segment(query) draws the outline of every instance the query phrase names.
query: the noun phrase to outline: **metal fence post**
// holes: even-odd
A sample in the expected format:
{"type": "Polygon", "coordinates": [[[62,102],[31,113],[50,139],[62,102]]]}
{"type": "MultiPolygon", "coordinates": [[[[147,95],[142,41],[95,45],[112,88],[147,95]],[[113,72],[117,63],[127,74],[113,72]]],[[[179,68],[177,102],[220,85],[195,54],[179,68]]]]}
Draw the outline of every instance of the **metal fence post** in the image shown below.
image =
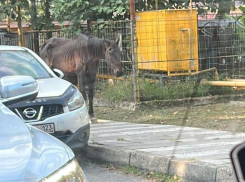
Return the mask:
{"type": "Polygon", "coordinates": [[[135,28],[134,28],[136,24],[135,19],[134,19],[130,21],[131,29],[131,43],[132,59],[132,66],[133,80],[132,78],[133,82],[133,86],[134,102],[136,105],[139,101],[140,103],[140,98],[139,87],[138,80],[139,76],[138,71],[138,63],[136,55],[135,38],[135,28]]]}

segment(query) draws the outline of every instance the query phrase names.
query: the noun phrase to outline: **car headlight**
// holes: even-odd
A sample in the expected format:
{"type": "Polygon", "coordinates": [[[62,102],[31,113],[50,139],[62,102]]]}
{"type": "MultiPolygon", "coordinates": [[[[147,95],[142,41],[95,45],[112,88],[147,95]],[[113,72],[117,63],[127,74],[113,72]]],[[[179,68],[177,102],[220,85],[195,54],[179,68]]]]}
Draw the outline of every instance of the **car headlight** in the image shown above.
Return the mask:
{"type": "Polygon", "coordinates": [[[68,100],[68,107],[70,111],[76,110],[77,109],[83,106],[85,102],[83,97],[81,93],[77,90],[73,96],[68,100]]]}
{"type": "Polygon", "coordinates": [[[88,181],[83,171],[77,161],[75,159],[69,162],[58,170],[54,172],[54,173],[43,179],[39,182],[88,182],[88,181]]]}

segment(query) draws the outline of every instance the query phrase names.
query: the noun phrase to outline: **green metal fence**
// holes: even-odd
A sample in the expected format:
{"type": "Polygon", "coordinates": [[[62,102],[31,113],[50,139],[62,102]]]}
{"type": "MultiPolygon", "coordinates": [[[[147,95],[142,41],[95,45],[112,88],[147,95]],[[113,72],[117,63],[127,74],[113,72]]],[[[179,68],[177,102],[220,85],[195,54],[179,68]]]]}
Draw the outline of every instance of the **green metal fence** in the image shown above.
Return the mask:
{"type": "MultiPolygon", "coordinates": [[[[96,97],[118,102],[126,101],[133,102],[153,100],[163,100],[180,99],[192,97],[200,97],[205,96],[243,93],[243,91],[234,91],[229,87],[216,87],[208,85],[199,85],[193,94],[194,86],[197,80],[205,79],[210,80],[215,80],[215,72],[213,71],[190,75],[168,76],[166,72],[156,69],[156,67],[147,70],[139,69],[139,53],[137,52],[139,43],[139,38],[136,33],[136,22],[126,21],[111,21],[99,23],[95,22],[91,23],[90,29],[90,33],[95,36],[113,41],[119,38],[119,47],[121,54],[122,65],[124,69],[124,75],[119,78],[115,78],[110,68],[103,59],[101,60],[96,84],[96,97]]],[[[232,20],[219,21],[206,19],[198,21],[198,57],[192,58],[198,60],[199,67],[199,71],[206,70],[215,67],[218,72],[220,80],[231,78],[238,78],[243,79],[245,74],[245,57],[244,52],[245,30],[237,22],[235,18],[232,20]]],[[[39,47],[50,37],[74,38],[75,34],[59,30],[55,30],[51,32],[47,31],[38,32],[38,43],[39,47]]],[[[33,32],[25,32],[26,46],[36,52],[34,44],[36,40],[33,32]]],[[[177,60],[168,60],[164,59],[152,60],[150,58],[143,63],[151,65],[154,62],[160,65],[164,62],[173,61],[181,62],[188,61],[186,58],[180,58],[177,60]]],[[[146,49],[156,45],[154,54],[158,55],[161,51],[161,41],[161,36],[154,40],[152,44],[146,45],[146,49]],[[154,45],[156,41],[158,44],[154,45]]],[[[178,41],[179,47],[189,46],[180,41],[178,41]]],[[[145,39],[154,32],[149,31],[145,33],[145,39]]],[[[155,24],[147,24],[152,27],[147,30],[153,30],[155,24]]],[[[153,49],[148,49],[149,56],[152,53],[153,49]]],[[[182,73],[181,69],[175,72],[179,74],[182,73]]],[[[1,44],[6,44],[1,37],[1,44]]],[[[14,39],[12,35],[12,43],[14,39]]],[[[88,31],[84,29],[83,32],[88,31]]],[[[8,44],[11,44],[9,40],[8,44]]]]}

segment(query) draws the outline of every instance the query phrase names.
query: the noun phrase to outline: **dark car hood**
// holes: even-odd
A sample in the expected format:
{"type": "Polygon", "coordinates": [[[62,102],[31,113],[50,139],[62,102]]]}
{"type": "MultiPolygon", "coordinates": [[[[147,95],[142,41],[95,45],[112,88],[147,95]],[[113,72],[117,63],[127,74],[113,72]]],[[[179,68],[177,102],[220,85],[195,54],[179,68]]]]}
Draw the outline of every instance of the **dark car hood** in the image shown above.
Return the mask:
{"type": "Polygon", "coordinates": [[[0,182],[21,181],[38,181],[52,173],[56,170],[62,166],[74,157],[74,155],[68,147],[64,144],[55,138],[35,128],[28,126],[24,123],[19,118],[0,102],[0,125],[1,123],[0,132],[0,182]]]}

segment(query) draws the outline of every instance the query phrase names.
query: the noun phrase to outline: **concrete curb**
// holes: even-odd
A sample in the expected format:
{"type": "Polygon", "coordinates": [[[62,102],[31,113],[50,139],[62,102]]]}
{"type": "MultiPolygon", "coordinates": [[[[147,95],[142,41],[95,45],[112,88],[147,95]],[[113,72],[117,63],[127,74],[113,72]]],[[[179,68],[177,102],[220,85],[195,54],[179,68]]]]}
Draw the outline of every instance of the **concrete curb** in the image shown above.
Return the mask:
{"type": "Polygon", "coordinates": [[[172,176],[176,175],[180,177],[185,181],[192,182],[236,182],[231,166],[227,165],[228,166],[222,166],[214,165],[202,162],[194,161],[189,161],[173,159],[169,157],[162,156],[140,151],[131,150],[123,149],[118,147],[114,147],[106,145],[89,144],[86,148],[88,158],[107,162],[122,165],[127,165],[141,169],[152,171],[160,172],[164,174],[172,176]]]}

